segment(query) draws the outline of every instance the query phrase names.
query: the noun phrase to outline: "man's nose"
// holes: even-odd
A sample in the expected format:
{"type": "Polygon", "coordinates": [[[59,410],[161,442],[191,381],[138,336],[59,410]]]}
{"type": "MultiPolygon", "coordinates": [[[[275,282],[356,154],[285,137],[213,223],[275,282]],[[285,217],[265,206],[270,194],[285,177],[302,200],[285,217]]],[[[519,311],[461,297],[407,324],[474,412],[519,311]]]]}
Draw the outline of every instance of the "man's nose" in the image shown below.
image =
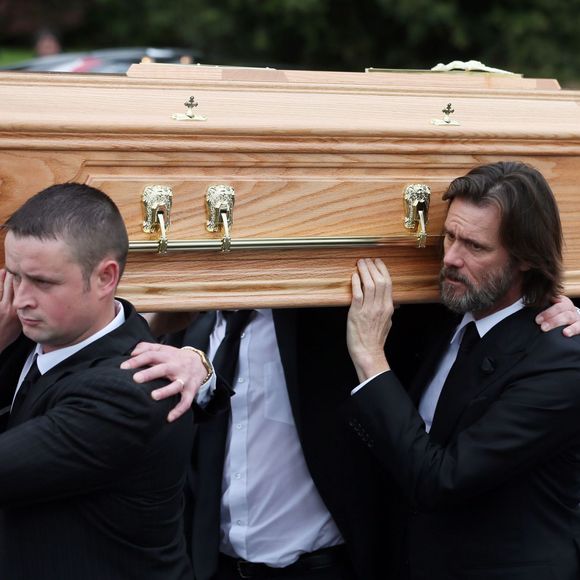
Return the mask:
{"type": "Polygon", "coordinates": [[[456,239],[445,247],[444,252],[444,256],[443,261],[445,266],[450,267],[461,268],[464,264],[461,249],[456,239]]]}
{"type": "Polygon", "coordinates": [[[13,304],[14,308],[18,310],[29,307],[33,306],[34,302],[33,297],[30,286],[26,282],[22,281],[20,283],[14,286],[14,293],[13,304]]]}

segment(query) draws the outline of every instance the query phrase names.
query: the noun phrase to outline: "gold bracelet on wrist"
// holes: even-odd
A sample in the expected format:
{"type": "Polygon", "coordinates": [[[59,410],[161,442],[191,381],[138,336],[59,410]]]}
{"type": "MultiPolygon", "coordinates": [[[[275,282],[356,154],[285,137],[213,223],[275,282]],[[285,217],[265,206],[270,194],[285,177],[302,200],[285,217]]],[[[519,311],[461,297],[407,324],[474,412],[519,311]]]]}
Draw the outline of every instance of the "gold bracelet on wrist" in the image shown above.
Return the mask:
{"type": "Polygon", "coordinates": [[[207,374],[205,378],[201,384],[204,384],[213,376],[214,372],[213,367],[208,359],[206,355],[202,350],[195,348],[191,346],[183,346],[180,350],[186,350],[194,352],[198,354],[205,369],[207,374]]]}

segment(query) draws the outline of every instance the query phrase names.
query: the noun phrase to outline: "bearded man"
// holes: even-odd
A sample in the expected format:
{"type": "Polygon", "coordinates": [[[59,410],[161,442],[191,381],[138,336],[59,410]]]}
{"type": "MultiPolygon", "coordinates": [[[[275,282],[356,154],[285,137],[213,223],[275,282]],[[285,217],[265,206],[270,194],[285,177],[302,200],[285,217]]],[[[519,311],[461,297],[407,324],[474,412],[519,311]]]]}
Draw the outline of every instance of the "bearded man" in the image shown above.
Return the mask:
{"type": "Polygon", "coordinates": [[[381,261],[362,260],[353,279],[353,299],[348,319],[347,344],[361,384],[349,400],[349,424],[405,497],[401,578],[413,580],[569,580],[580,578],[580,340],[565,338],[561,330],[542,333],[535,322],[539,312],[561,291],[562,235],[556,201],[544,177],[532,167],[519,162],[504,162],[479,167],[452,182],[443,199],[450,201],[444,228],[444,255],[440,281],[442,303],[461,316],[452,320],[447,333],[438,325],[439,340],[423,358],[409,390],[405,390],[388,362],[383,346],[391,327],[392,306],[391,283],[387,268],[381,261]]]}

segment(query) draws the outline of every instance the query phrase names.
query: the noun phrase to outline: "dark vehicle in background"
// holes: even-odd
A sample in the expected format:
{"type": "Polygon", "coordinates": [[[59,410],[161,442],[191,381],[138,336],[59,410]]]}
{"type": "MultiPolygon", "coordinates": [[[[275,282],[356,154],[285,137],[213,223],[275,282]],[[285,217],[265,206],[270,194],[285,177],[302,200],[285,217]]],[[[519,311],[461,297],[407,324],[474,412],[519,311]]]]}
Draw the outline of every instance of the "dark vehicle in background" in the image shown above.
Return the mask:
{"type": "Polygon", "coordinates": [[[176,63],[189,64],[197,62],[200,55],[190,50],[175,48],[115,48],[81,52],[60,53],[53,55],[39,57],[3,67],[2,70],[45,71],[85,73],[125,73],[132,64],[143,62],[176,63]]]}

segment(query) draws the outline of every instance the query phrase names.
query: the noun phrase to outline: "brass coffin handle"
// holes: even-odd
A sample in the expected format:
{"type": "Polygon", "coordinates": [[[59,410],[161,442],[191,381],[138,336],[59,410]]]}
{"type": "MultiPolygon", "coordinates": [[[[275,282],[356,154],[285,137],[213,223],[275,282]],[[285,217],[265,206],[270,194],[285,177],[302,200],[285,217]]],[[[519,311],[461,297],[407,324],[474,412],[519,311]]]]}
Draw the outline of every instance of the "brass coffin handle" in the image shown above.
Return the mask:
{"type": "Polygon", "coordinates": [[[206,207],[208,218],[206,226],[208,231],[215,232],[223,228],[223,236],[221,246],[221,252],[229,252],[231,249],[231,231],[233,224],[233,211],[235,200],[235,191],[233,187],[226,185],[221,184],[208,187],[206,194],[206,207]]]}
{"type": "Polygon", "coordinates": [[[426,247],[427,237],[427,230],[428,216],[431,192],[430,188],[426,185],[422,184],[411,184],[405,188],[403,196],[404,210],[404,227],[410,231],[416,232],[417,238],[417,247],[422,248],[426,247]]]}
{"type": "MultiPolygon", "coordinates": [[[[143,221],[143,232],[148,233],[160,232],[158,241],[131,241],[128,248],[133,251],[154,251],[163,254],[169,251],[204,251],[216,249],[229,253],[232,248],[243,250],[289,249],[394,246],[408,247],[408,241],[398,235],[382,237],[378,236],[324,237],[238,239],[232,241],[233,219],[233,212],[235,200],[235,189],[229,185],[220,184],[210,186],[206,191],[207,230],[211,232],[223,232],[223,239],[195,240],[168,239],[168,232],[170,227],[173,192],[169,186],[153,185],[145,188],[142,195],[143,221]]],[[[416,233],[417,247],[425,247],[427,243],[427,227],[431,188],[423,184],[411,184],[404,189],[404,225],[407,230],[416,233]]]]}
{"type": "Polygon", "coordinates": [[[159,236],[157,249],[160,254],[166,253],[168,248],[168,240],[167,235],[171,222],[171,212],[173,192],[169,186],[153,185],[145,187],[142,196],[143,222],[142,228],[145,233],[152,233],[159,232],[159,236]]]}
{"type": "MultiPolygon", "coordinates": [[[[398,236],[355,236],[353,237],[310,237],[288,238],[261,238],[257,239],[245,238],[240,238],[230,241],[232,250],[281,250],[347,248],[397,247],[408,248],[408,241],[398,236]]],[[[222,250],[223,240],[217,240],[191,239],[187,240],[173,239],[168,241],[168,251],[205,251],[222,250]]],[[[129,245],[130,251],[148,252],[157,249],[157,243],[149,241],[132,241],[129,245]]]]}

